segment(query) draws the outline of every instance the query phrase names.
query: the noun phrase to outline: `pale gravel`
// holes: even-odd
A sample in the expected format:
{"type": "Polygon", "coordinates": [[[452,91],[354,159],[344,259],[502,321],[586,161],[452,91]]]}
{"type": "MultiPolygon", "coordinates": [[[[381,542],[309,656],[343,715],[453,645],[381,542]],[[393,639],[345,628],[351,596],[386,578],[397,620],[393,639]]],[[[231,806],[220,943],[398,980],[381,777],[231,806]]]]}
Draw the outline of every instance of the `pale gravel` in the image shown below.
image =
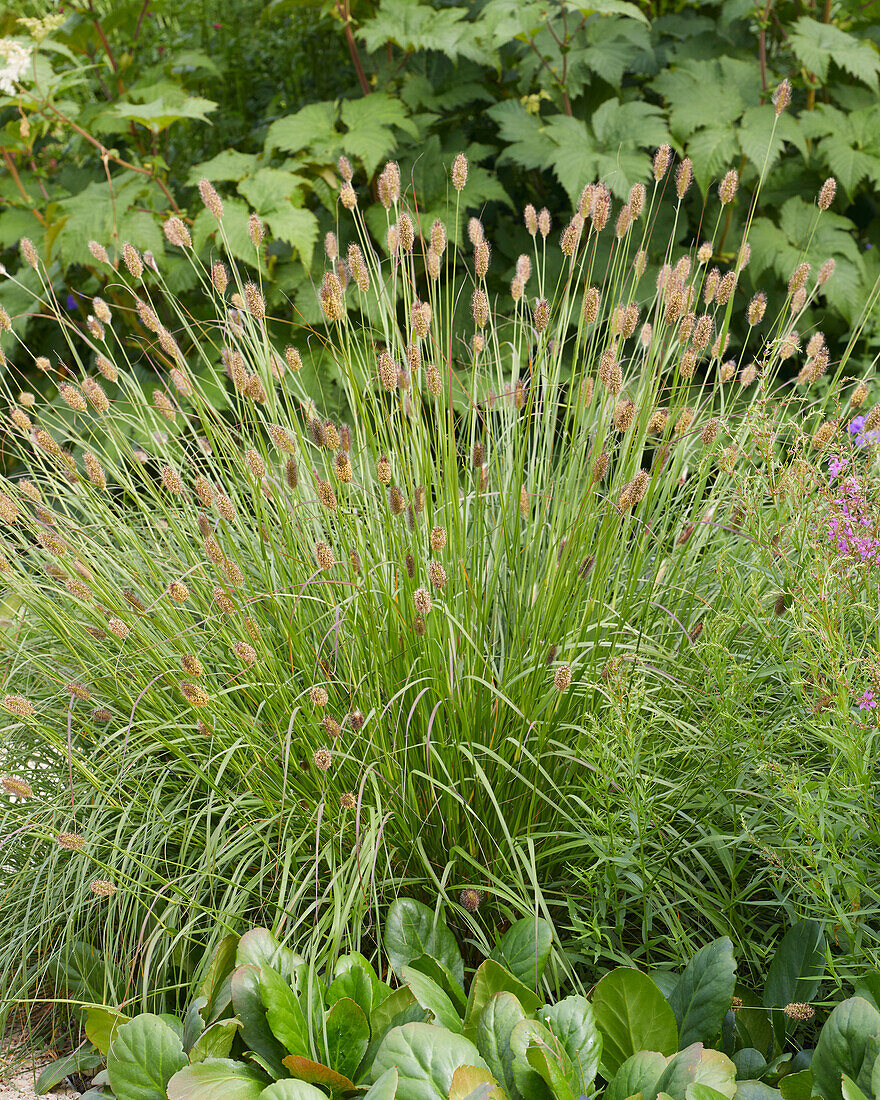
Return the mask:
{"type": "MultiPolygon", "coordinates": [[[[0,1100],[36,1100],[35,1083],[41,1068],[55,1059],[56,1055],[52,1052],[34,1053],[27,1053],[27,1043],[21,1036],[15,1036],[8,1040],[4,1039],[0,1057],[0,1100]]],[[[76,1091],[59,1087],[46,1096],[74,1100],[81,1095],[76,1091]]]]}

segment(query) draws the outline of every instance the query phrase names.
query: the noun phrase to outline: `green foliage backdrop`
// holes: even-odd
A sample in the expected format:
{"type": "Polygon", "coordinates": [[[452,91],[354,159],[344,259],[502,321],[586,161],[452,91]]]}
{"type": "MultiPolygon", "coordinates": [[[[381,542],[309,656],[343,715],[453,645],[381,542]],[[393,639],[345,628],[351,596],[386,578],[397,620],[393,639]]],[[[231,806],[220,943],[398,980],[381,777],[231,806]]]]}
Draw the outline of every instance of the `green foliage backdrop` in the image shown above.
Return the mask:
{"type": "MultiPolygon", "coordinates": [[[[160,219],[177,209],[190,220],[197,249],[216,248],[215,229],[201,210],[194,186],[202,175],[213,179],[226,199],[228,241],[241,260],[251,264],[246,203],[258,211],[275,241],[263,273],[273,316],[308,325],[319,319],[313,286],[323,232],[336,228],[336,159],[344,152],[356,165],[355,183],[372,229],[385,231],[374,183],[378,167],[393,155],[422,198],[425,229],[445,205],[451,156],[465,150],[472,166],[466,203],[479,208],[505,262],[493,264],[501,288],[526,240],[520,210],[529,201],[565,218],[585,182],[601,177],[620,198],[646,172],[651,151],[666,140],[693,161],[698,186],[676,228],[677,243],[686,245],[704,235],[705,198],[731,163],[751,189],[767,159],[769,171],[755,208],[743,203],[729,207],[716,241],[715,262],[731,262],[750,216],[752,259],[739,293],[744,299],[767,281],[786,280],[803,249],[816,266],[832,256],[837,268],[821,304],[830,345],[844,338],[878,274],[880,134],[880,5],[796,0],[628,3],[623,0],[489,0],[458,5],[420,0],[274,0],[207,0],[182,6],[158,0],[88,0],[37,24],[43,5],[19,2],[0,22],[0,33],[31,54],[30,63],[0,98],[0,142],[7,171],[0,185],[0,250],[12,270],[18,239],[27,235],[50,260],[57,291],[75,311],[88,311],[82,296],[105,292],[104,279],[85,247],[91,237],[118,248],[127,238],[158,254],[163,248],[160,219]],[[829,173],[841,183],[836,210],[808,240],[809,200],[829,173]],[[794,102],[766,147],[774,116],[769,93],[784,76],[794,84],[794,102]]],[[[51,355],[52,335],[28,315],[28,296],[5,285],[2,296],[19,329],[33,325],[43,354],[51,355]]],[[[178,295],[195,289],[190,266],[169,255],[169,284],[178,295]]],[[[864,347],[877,343],[876,325],[864,347]]]]}

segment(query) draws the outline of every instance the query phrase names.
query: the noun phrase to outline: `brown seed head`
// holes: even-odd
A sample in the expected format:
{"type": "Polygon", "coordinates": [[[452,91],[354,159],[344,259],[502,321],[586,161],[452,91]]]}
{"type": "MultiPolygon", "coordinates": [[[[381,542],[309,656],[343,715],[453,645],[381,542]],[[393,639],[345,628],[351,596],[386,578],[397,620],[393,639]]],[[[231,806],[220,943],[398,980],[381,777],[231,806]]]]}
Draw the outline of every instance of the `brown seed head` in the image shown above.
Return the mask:
{"type": "Polygon", "coordinates": [[[533,314],[533,320],[536,331],[540,334],[547,330],[550,318],[550,305],[548,299],[542,298],[536,301],[533,314]]]}
{"type": "Polygon", "coordinates": [[[11,775],[3,775],[0,779],[0,785],[10,794],[20,799],[25,799],[33,797],[34,793],[31,784],[23,778],[11,775]]]}
{"type": "Polygon", "coordinates": [[[388,162],[378,180],[378,191],[380,200],[387,210],[399,201],[401,192],[400,170],[397,162],[388,162]]]}
{"type": "Polygon", "coordinates": [[[451,177],[454,189],[458,192],[462,191],[466,185],[468,174],[468,162],[466,156],[461,152],[456,155],[454,160],[451,173],[451,177]]]}
{"type": "Polygon", "coordinates": [[[200,685],[190,682],[181,682],[179,685],[181,692],[186,700],[191,706],[199,708],[209,705],[210,697],[200,685]]]}
{"type": "Polygon", "coordinates": [[[561,665],[555,670],[553,680],[554,686],[558,692],[562,693],[568,690],[572,682],[572,671],[569,665],[561,665]]]}
{"type": "Polygon", "coordinates": [[[831,277],[835,271],[836,262],[833,258],[829,258],[822,265],[817,276],[817,286],[823,286],[831,277]]]}
{"type": "Polygon", "coordinates": [[[720,426],[720,422],[718,418],[711,418],[705,425],[701,433],[701,441],[706,446],[711,445],[715,440],[718,434],[720,426]]]}
{"type": "Polygon", "coordinates": [[[474,293],[472,297],[472,312],[475,323],[479,328],[485,327],[489,317],[489,304],[487,294],[482,288],[478,288],[474,293]]]}
{"type": "Polygon", "coordinates": [[[672,155],[672,150],[669,144],[664,144],[659,147],[654,156],[653,161],[653,176],[655,181],[659,182],[665,175],[670,163],[672,155]]]}
{"type": "Polygon", "coordinates": [[[95,240],[88,241],[88,248],[92,256],[97,262],[110,264],[109,257],[105,247],[95,240]]]}
{"type": "Polygon", "coordinates": [[[334,564],[334,558],[333,553],[329,545],[326,542],[320,541],[315,545],[315,555],[318,565],[321,570],[331,570],[334,564]]]}
{"type": "Polygon", "coordinates": [[[189,654],[181,656],[181,666],[189,675],[200,678],[204,675],[204,667],[201,661],[194,655],[189,654]]]}
{"type": "Polygon", "coordinates": [[[635,417],[636,407],[634,403],[628,398],[624,398],[617,403],[614,409],[614,421],[616,429],[621,433],[625,433],[631,426],[635,417]]]}
{"type": "Polygon", "coordinates": [[[314,753],[313,760],[316,767],[322,771],[326,771],[330,769],[332,765],[332,754],[330,750],[326,748],[320,748],[314,753]]]}
{"type": "Polygon", "coordinates": [[[614,353],[613,349],[608,348],[601,354],[599,370],[599,378],[606,390],[611,396],[615,396],[621,392],[623,382],[621,366],[614,353]]]}
{"type": "Polygon", "coordinates": [[[739,177],[736,170],[732,169],[726,173],[721,182],[718,189],[719,197],[722,205],[726,205],[733,201],[739,184],[739,177]]]}
{"type": "Polygon", "coordinates": [[[393,515],[400,515],[404,510],[406,506],[406,501],[404,496],[400,489],[395,485],[390,486],[388,496],[390,509],[393,515]]]}
{"type": "Polygon", "coordinates": [[[234,654],[242,663],[250,666],[256,663],[257,659],[257,653],[253,646],[246,642],[240,640],[235,642],[232,648],[234,654]]]}
{"type": "Polygon", "coordinates": [[[172,581],[168,587],[168,593],[170,598],[177,603],[184,603],[189,599],[190,593],[187,585],[180,581],[172,581]]]}
{"type": "Polygon", "coordinates": [[[676,171],[675,186],[678,199],[682,200],[690,187],[693,179],[693,167],[690,158],[684,158],[679,165],[676,171]]]}
{"type": "Polygon", "coordinates": [[[88,477],[92,483],[101,490],[105,490],[107,485],[106,474],[97,456],[90,452],[86,452],[84,456],[84,462],[88,477]]]}
{"type": "Polygon", "coordinates": [[[6,694],[3,699],[3,705],[7,711],[21,718],[30,718],[35,712],[35,708],[33,704],[23,696],[15,694],[6,694]]]}
{"type": "Polygon", "coordinates": [[[788,79],[784,79],[777,87],[773,95],[773,104],[778,117],[790,104],[792,88],[788,79]]]}
{"type": "Polygon", "coordinates": [[[428,574],[429,580],[433,587],[441,589],[445,589],[448,582],[446,571],[440,562],[433,560],[429,563],[428,574]]]}
{"type": "Polygon", "coordinates": [[[754,295],[749,304],[747,312],[748,325],[753,326],[759,324],[764,317],[767,303],[766,295],[762,292],[759,292],[754,295]]]}
{"type": "Polygon", "coordinates": [[[58,846],[64,849],[73,851],[82,852],[85,848],[85,839],[82,835],[74,833],[65,832],[57,835],[56,840],[58,846]]]}
{"type": "Polygon", "coordinates": [[[223,204],[218,193],[211,182],[204,178],[199,181],[198,187],[203,204],[214,216],[217,220],[221,220],[223,216],[223,204]]]}

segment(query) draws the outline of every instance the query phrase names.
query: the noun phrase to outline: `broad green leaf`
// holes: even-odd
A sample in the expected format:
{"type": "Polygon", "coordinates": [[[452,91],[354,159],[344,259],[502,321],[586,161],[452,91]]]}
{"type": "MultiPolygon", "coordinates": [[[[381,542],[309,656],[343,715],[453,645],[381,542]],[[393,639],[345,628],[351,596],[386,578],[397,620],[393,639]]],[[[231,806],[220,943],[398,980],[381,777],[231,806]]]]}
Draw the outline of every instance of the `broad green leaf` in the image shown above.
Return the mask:
{"type": "Polygon", "coordinates": [[[181,1037],[185,1052],[190,1050],[204,1030],[205,1024],[202,1012],[207,1008],[207,998],[202,995],[193,999],[188,1006],[184,1019],[181,1037]]]}
{"type": "Polygon", "coordinates": [[[475,1046],[462,1036],[439,1027],[421,1023],[408,1023],[389,1032],[382,1041],[371,1070],[375,1081],[391,1067],[396,1067],[399,1075],[397,1100],[447,1100],[455,1070],[462,1065],[488,1069],[475,1046]]]}
{"type": "Polygon", "coordinates": [[[784,1100],[808,1100],[812,1093],[813,1077],[811,1069],[805,1069],[793,1074],[789,1074],[781,1078],[779,1087],[784,1100]]]}
{"type": "Polygon", "coordinates": [[[694,1082],[687,1086],[686,1093],[686,1100],[727,1100],[725,1094],[721,1093],[707,1085],[694,1082]]]}
{"type": "Polygon", "coordinates": [[[549,956],[552,944],[552,931],[548,922],[538,917],[527,917],[514,922],[501,938],[500,943],[492,952],[490,957],[499,963],[517,979],[534,990],[538,988],[549,956]]]}
{"type": "Polygon", "coordinates": [[[398,142],[396,130],[402,130],[415,139],[418,135],[418,129],[410,119],[406,107],[402,101],[384,92],[376,92],[368,96],[342,101],[341,119],[348,131],[340,138],[345,151],[361,160],[368,176],[372,176],[383,161],[393,154],[398,142]]]}
{"type": "Polygon", "coordinates": [[[300,190],[305,181],[304,177],[282,169],[274,168],[261,168],[255,174],[240,181],[237,189],[258,214],[266,217],[266,211],[277,208],[282,208],[291,201],[292,196],[299,197],[300,190]]]}
{"type": "MultiPolygon", "coordinates": [[[[763,1081],[751,1079],[739,1081],[734,1096],[734,1100],[782,1100],[782,1094],[779,1090],[768,1085],[763,1081]]],[[[723,1100],[724,1094],[700,1084],[691,1085],[688,1091],[687,1100],[723,1100]],[[713,1095],[709,1096],[710,1091],[713,1095]]]]}
{"type": "Polygon", "coordinates": [[[766,1071],[768,1064],[763,1054],[754,1047],[746,1047],[736,1051],[731,1056],[736,1068],[738,1080],[760,1079],[766,1071]]]}
{"type": "Polygon", "coordinates": [[[658,1084],[666,1068],[667,1060],[662,1053],[651,1051],[641,1051],[627,1058],[619,1067],[610,1081],[603,1095],[603,1100],[625,1100],[629,1097],[638,1094],[649,1100],[656,1096],[658,1084]]]}
{"type": "Polygon", "coordinates": [[[711,1042],[720,1034],[724,1018],[732,1003],[736,977],[736,968],[732,943],[728,937],[723,937],[700,949],[688,963],[668,1001],[679,1025],[679,1044],[683,1049],[696,1041],[711,1042]]]}
{"type": "Polygon", "coordinates": [[[260,1096],[260,1100],[326,1100],[326,1093],[302,1080],[286,1080],[274,1083],[263,1090],[260,1096]]]}
{"type": "Polygon", "coordinates": [[[468,998],[459,982],[451,972],[447,966],[428,955],[422,955],[408,964],[413,969],[420,971],[430,978],[443,989],[452,1002],[459,1014],[463,1016],[466,1010],[468,998]]]}
{"type": "Polygon", "coordinates": [[[270,1028],[265,1007],[262,1002],[259,969],[253,965],[237,967],[232,976],[231,984],[233,1008],[241,1026],[242,1037],[246,1048],[261,1057],[275,1077],[284,1078],[285,1072],[282,1060],[287,1052],[270,1028]]]}
{"type": "Polygon", "coordinates": [[[511,1035],[510,1044],[513,1055],[513,1075],[516,1088],[522,1096],[538,1100],[555,1097],[559,1100],[571,1100],[574,1073],[570,1061],[559,1043],[546,1026],[537,1020],[525,1019],[515,1026],[511,1035]]]}
{"type": "Polygon", "coordinates": [[[239,1021],[233,1018],[215,1022],[202,1033],[190,1050],[189,1055],[190,1063],[194,1064],[209,1059],[224,1059],[228,1057],[234,1040],[240,1025],[239,1021]]]}
{"type": "Polygon", "coordinates": [[[332,102],[311,103],[294,114],[277,120],[270,125],[265,142],[266,150],[279,148],[288,152],[297,152],[307,148],[316,141],[326,141],[328,134],[334,133],[338,114],[338,106],[332,102]]]}
{"type": "Polygon", "coordinates": [[[541,1006],[542,1000],[526,986],[515,978],[494,960],[486,959],[480,966],[472,979],[465,1019],[465,1032],[469,1037],[473,1038],[479,1017],[491,997],[498,992],[505,991],[514,995],[527,1014],[533,1013],[541,1006]]]}
{"type": "Polygon", "coordinates": [[[218,107],[218,103],[196,96],[188,96],[182,91],[180,95],[169,93],[147,103],[129,103],[118,101],[106,110],[106,114],[141,124],[155,134],[171,126],[175,122],[187,119],[208,122],[207,115],[218,107]]]}
{"type": "MultiPolygon", "coordinates": [[[[766,1007],[780,1009],[793,1002],[810,1003],[815,996],[825,969],[824,962],[824,938],[822,925],[815,921],[804,920],[796,923],[784,936],[772,959],[765,984],[763,1002],[766,1007]]],[[[788,1018],[782,1011],[774,1015],[775,1028],[780,1041],[780,1046],[784,1045],[784,1036],[790,1025],[788,1018]]]]}
{"type": "Polygon", "coordinates": [[[266,928],[255,928],[244,934],[240,939],[236,955],[236,968],[246,965],[267,966],[271,968],[292,984],[297,984],[300,970],[304,963],[303,958],[281,944],[277,940],[266,928]]]}
{"type": "Polygon", "coordinates": [[[880,1011],[880,971],[868,971],[856,981],[854,989],[854,995],[862,998],[869,1002],[874,1008],[880,1011]]]}
{"type": "Polygon", "coordinates": [[[266,1017],[272,1032],[288,1053],[309,1058],[310,1050],[308,1024],[296,993],[282,976],[270,966],[264,964],[260,969],[260,995],[266,1011],[266,1017]]]}
{"type": "Polygon", "coordinates": [[[512,1033],[516,1025],[526,1018],[523,1007],[514,995],[508,992],[499,992],[490,997],[482,1011],[477,1022],[475,1041],[478,1049],[492,1073],[510,1096],[514,1095],[513,1054],[510,1043],[512,1033]]]}
{"type": "Polygon", "coordinates": [[[196,996],[206,998],[205,1008],[202,1015],[206,1022],[212,1022],[221,1001],[225,1001],[228,1005],[229,989],[228,980],[236,965],[236,956],[240,937],[233,935],[228,935],[222,939],[213,952],[211,960],[197,991],[196,996]]]}
{"type": "Polygon", "coordinates": [[[188,1063],[179,1037],[162,1019],[146,1012],[119,1026],[115,1033],[107,1058],[107,1069],[110,1086],[117,1097],[123,1097],[127,1100],[166,1100],[166,1088],[173,1075],[188,1063]]]}
{"type": "Polygon", "coordinates": [[[369,1044],[370,1028],[367,1016],[356,1002],[349,998],[342,998],[332,1005],[325,1018],[325,1033],[327,1064],[344,1076],[353,1079],[369,1044]]]}
{"type": "Polygon", "coordinates": [[[862,41],[831,23],[818,21],[807,16],[803,16],[796,20],[788,35],[789,44],[798,58],[808,70],[816,74],[824,84],[827,80],[831,60],[857,79],[876,89],[880,58],[875,47],[867,41],[862,41]]]}
{"type": "Polygon", "coordinates": [[[447,1100],[503,1100],[504,1094],[491,1072],[487,1069],[483,1069],[470,1066],[459,1066],[454,1073],[447,1100]]]}
{"type": "Polygon", "coordinates": [[[338,999],[349,998],[359,1005],[369,1019],[373,1007],[374,987],[372,979],[362,965],[355,964],[347,967],[336,975],[327,990],[327,1003],[332,1006],[338,999]]]}
{"type": "Polygon", "coordinates": [[[38,1095],[44,1095],[55,1088],[68,1076],[75,1073],[87,1073],[102,1066],[104,1061],[100,1052],[87,1045],[82,1049],[74,1052],[43,1067],[36,1081],[34,1092],[38,1095]]]}
{"type": "Polygon", "coordinates": [[[321,1085],[325,1086],[335,1093],[356,1091],[356,1087],[353,1081],[348,1077],[321,1063],[315,1062],[308,1058],[291,1054],[284,1057],[283,1064],[292,1076],[300,1081],[314,1085],[321,1085]]]}
{"type": "Polygon", "coordinates": [[[642,1051],[658,1051],[667,1056],[678,1049],[678,1029],[673,1011],[656,984],[645,974],[633,968],[620,967],[605,975],[596,986],[591,997],[597,1026],[603,1040],[601,1060],[606,1077],[613,1076],[630,1056],[642,1051]]]}
{"type": "Polygon", "coordinates": [[[425,974],[408,966],[401,968],[401,976],[406,985],[411,989],[416,999],[422,1007],[433,1014],[435,1022],[459,1034],[462,1030],[462,1021],[451,1000],[444,990],[435,982],[425,974]]]}
{"type": "Polygon", "coordinates": [[[482,64],[492,65],[494,59],[483,47],[472,23],[468,21],[468,11],[466,7],[445,6],[439,9],[415,0],[382,0],[373,17],[362,22],[357,33],[371,53],[388,44],[393,44],[406,54],[415,52],[440,51],[453,61],[460,57],[482,64]]]}
{"type": "Polygon", "coordinates": [[[389,909],[384,932],[384,946],[391,968],[399,975],[402,967],[423,954],[428,954],[446,965],[459,983],[463,985],[464,969],[460,952],[453,935],[443,920],[425,905],[412,899],[397,899],[389,909]]]}
{"type": "Polygon", "coordinates": [[[92,1006],[87,1009],[84,1029],[88,1038],[101,1053],[107,1055],[113,1036],[120,1025],[131,1018],[113,1008],[92,1006]]]}
{"type": "MultiPolygon", "coordinates": [[[[168,1083],[167,1100],[256,1100],[263,1092],[267,1083],[257,1070],[241,1062],[225,1059],[214,1059],[186,1067],[175,1074],[168,1083]]],[[[120,1100],[127,1099],[127,1094],[121,1094],[120,1100]]]]}
{"type": "Polygon", "coordinates": [[[314,247],[319,235],[319,226],[316,216],[309,210],[288,205],[265,210],[264,217],[272,235],[288,244],[298,252],[306,266],[311,263],[314,247]]]}
{"type": "MultiPolygon", "coordinates": [[[[367,975],[372,988],[372,1000],[369,1008],[363,1004],[361,1006],[369,1017],[371,1011],[392,992],[391,988],[378,977],[374,968],[367,958],[358,952],[352,952],[346,955],[340,956],[335,965],[333,975],[334,983],[351,970],[358,969],[367,975]]],[[[328,993],[328,1004],[332,1004],[336,998],[328,993]]],[[[340,995],[351,996],[351,993],[344,993],[340,995]]]]}
{"type": "Polygon", "coordinates": [[[589,1093],[597,1073],[602,1049],[602,1037],[597,1027],[592,1005],[583,996],[571,995],[552,1005],[545,1006],[538,1011],[538,1018],[546,1024],[554,1036],[561,1044],[573,1066],[575,1078],[574,1087],[576,1095],[585,1095],[589,1093]]]}
{"type": "Polygon", "coordinates": [[[861,997],[852,997],[836,1006],[821,1030],[811,1064],[815,1090],[826,1100],[842,1100],[841,1079],[843,1074],[848,1075],[863,1092],[871,1093],[871,1073],[880,1049],[880,1013],[861,997]]]}
{"type": "Polygon", "coordinates": [[[843,1073],[841,1085],[843,1100],[870,1100],[859,1088],[852,1079],[843,1073]]]}
{"type": "Polygon", "coordinates": [[[232,149],[228,149],[219,153],[209,160],[193,166],[187,179],[187,183],[194,186],[203,178],[215,183],[221,181],[236,181],[242,179],[253,171],[258,159],[253,155],[245,154],[232,149]]]}
{"type": "Polygon", "coordinates": [[[736,1070],[732,1061],[719,1051],[706,1049],[698,1041],[670,1058],[666,1068],[657,1084],[658,1090],[669,1094],[675,1100],[687,1100],[687,1090],[693,1084],[701,1084],[714,1090],[731,1100],[736,1090],[736,1070]]]}
{"type": "Polygon", "coordinates": [[[395,1100],[399,1078],[397,1068],[392,1066],[378,1077],[363,1096],[362,1100],[395,1100]]]}

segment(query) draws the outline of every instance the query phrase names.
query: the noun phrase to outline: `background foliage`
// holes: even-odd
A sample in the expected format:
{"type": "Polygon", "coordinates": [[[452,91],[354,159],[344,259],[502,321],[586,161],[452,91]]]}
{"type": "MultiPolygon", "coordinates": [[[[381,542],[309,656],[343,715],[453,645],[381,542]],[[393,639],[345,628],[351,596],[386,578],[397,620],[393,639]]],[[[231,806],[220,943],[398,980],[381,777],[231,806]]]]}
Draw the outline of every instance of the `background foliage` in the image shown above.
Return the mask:
{"type": "MultiPolygon", "coordinates": [[[[44,15],[43,5],[18,2],[0,21],[0,31],[30,49],[44,33],[21,94],[0,97],[3,155],[8,172],[0,184],[0,248],[10,269],[18,239],[28,235],[51,259],[55,290],[73,311],[87,312],[82,295],[101,293],[104,281],[85,248],[93,236],[112,246],[134,238],[157,253],[164,247],[159,220],[177,207],[190,220],[197,249],[216,248],[216,229],[201,208],[193,185],[207,174],[225,194],[230,245],[241,261],[254,262],[246,231],[247,203],[263,217],[275,241],[264,274],[274,315],[307,324],[319,320],[312,282],[321,265],[316,243],[336,222],[336,160],[342,152],[352,158],[369,226],[381,234],[385,221],[374,191],[377,169],[392,153],[419,194],[426,227],[445,204],[450,157],[463,149],[472,164],[466,202],[479,208],[503,262],[493,265],[499,289],[527,241],[520,210],[529,201],[565,217],[587,179],[601,176],[621,199],[647,170],[650,151],[666,140],[693,161],[698,185],[674,231],[678,245],[704,236],[705,196],[731,162],[752,188],[767,158],[769,171],[755,207],[728,207],[714,259],[730,262],[750,216],[753,257],[739,295],[787,278],[804,248],[814,265],[834,256],[838,271],[827,289],[825,327],[832,348],[846,333],[878,272],[877,188],[880,183],[879,4],[730,0],[719,3],[630,3],[623,0],[490,0],[460,6],[415,0],[217,1],[177,5],[157,0],[91,1],[66,7],[51,28],[35,29],[17,18],[44,15]],[[829,173],[838,177],[842,193],[835,212],[809,240],[809,195],[829,173]],[[794,102],[766,151],[773,115],[768,93],[786,75],[794,82],[794,102]]],[[[4,288],[4,302],[21,329],[30,324],[47,355],[55,335],[28,316],[28,298],[4,288]]],[[[169,254],[169,284],[177,295],[195,290],[191,267],[169,254]]],[[[877,342],[875,324],[863,347],[877,342]]]]}

